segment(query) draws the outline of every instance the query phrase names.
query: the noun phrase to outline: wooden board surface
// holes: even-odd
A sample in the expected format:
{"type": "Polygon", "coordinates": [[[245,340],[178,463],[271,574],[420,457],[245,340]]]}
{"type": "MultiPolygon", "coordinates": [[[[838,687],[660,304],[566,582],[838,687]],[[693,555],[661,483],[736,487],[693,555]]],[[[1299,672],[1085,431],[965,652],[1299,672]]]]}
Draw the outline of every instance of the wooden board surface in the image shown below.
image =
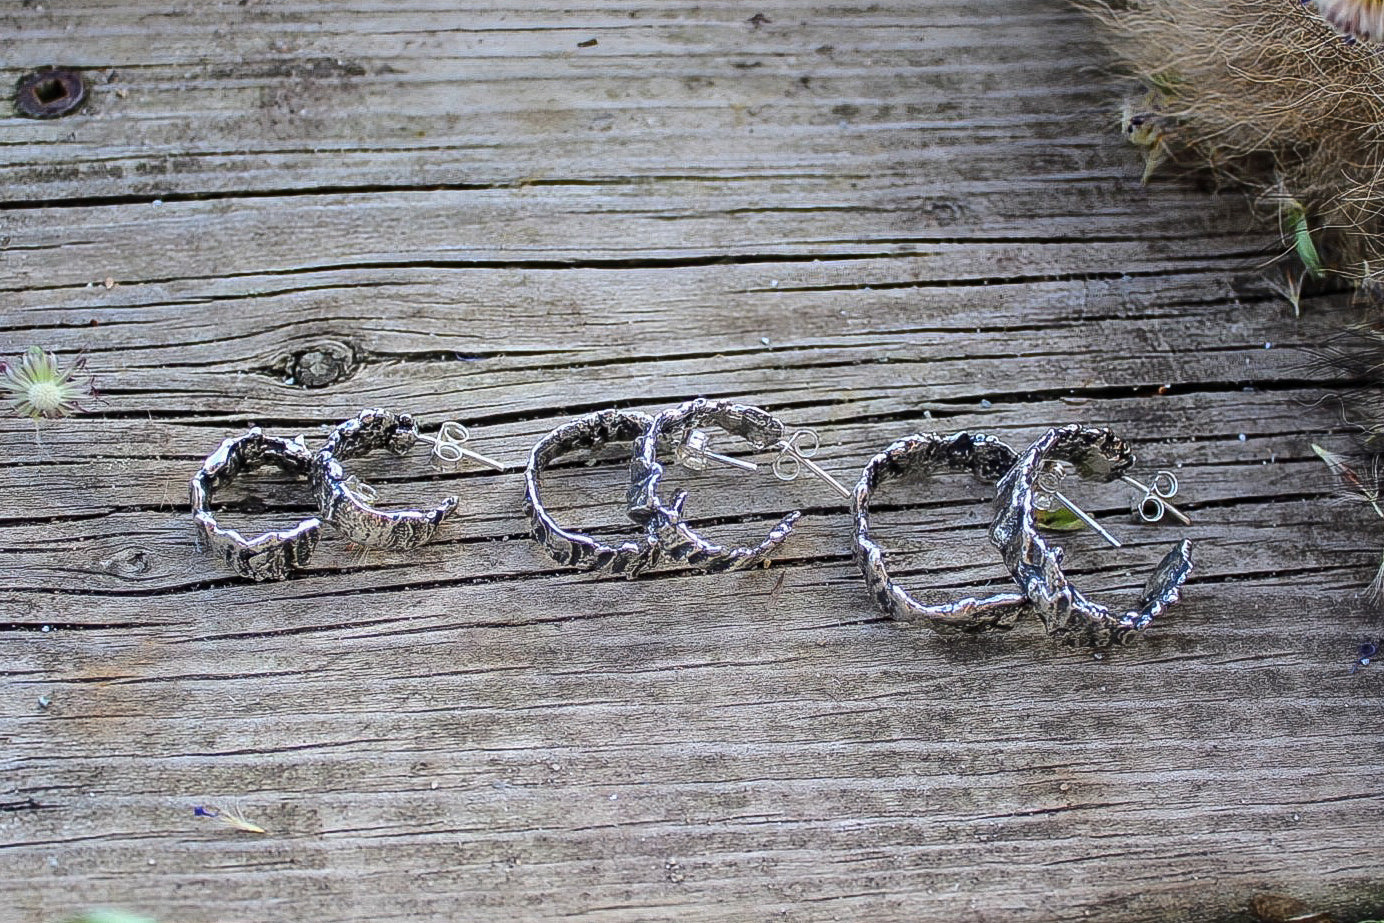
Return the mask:
{"type": "MultiPolygon", "coordinates": [[[[1277,241],[1254,230],[1246,202],[1171,179],[1140,187],[1141,164],[1116,131],[1118,91],[1087,23],[1056,0],[852,4],[409,2],[15,4],[0,13],[0,85],[50,62],[86,68],[92,99],[81,113],[48,122],[0,118],[0,354],[38,345],[87,356],[105,396],[92,413],[40,427],[5,416],[0,431],[0,920],[55,921],[88,906],[120,906],[166,920],[1238,920],[1253,893],[1283,891],[1349,919],[1384,912],[1380,854],[1382,669],[1349,672],[1358,642],[1382,632],[1360,593],[1378,559],[1378,522],[1336,505],[1310,442],[1346,446],[1341,410],[1310,347],[1352,317],[1345,296],[1309,298],[1300,318],[1261,281],[1277,241]],[[850,560],[848,509],[820,486],[746,474],[687,476],[689,511],[712,535],[753,542],[788,508],[806,515],[770,570],[708,577],[669,567],[633,581],[563,571],[527,539],[519,475],[364,461],[359,470],[399,501],[459,493],[463,509],[438,541],[411,554],[359,553],[328,540],[301,578],[260,586],[230,576],[194,550],[185,482],[218,441],[254,423],[311,440],[368,405],[468,423],[479,449],[517,466],[535,440],[570,416],[609,405],[652,410],[700,394],[755,402],[822,434],[824,466],[848,482],[873,452],[916,429],[984,429],[1019,444],[1070,420],[1115,427],[1138,445],[1143,472],[1171,466],[1181,478],[1199,561],[1183,602],[1135,646],[1098,655],[1054,648],[1035,626],[954,644],[881,618],[850,560]],[[236,805],[268,834],[239,833],[192,814],[202,804],[236,805]]],[[[947,477],[886,493],[875,522],[899,575],[936,601],[1008,582],[985,533],[990,509],[971,483],[947,477]]],[[[1130,599],[1180,529],[1129,524],[1124,492],[1086,483],[1074,489],[1130,546],[1114,553],[1082,533],[1065,542],[1073,570],[1099,599],[1130,599]]],[[[555,470],[548,489],[562,514],[607,536],[626,532],[620,458],[555,470]]],[[[264,526],[296,522],[311,506],[292,483],[266,476],[231,494],[226,521],[264,526]]]]}

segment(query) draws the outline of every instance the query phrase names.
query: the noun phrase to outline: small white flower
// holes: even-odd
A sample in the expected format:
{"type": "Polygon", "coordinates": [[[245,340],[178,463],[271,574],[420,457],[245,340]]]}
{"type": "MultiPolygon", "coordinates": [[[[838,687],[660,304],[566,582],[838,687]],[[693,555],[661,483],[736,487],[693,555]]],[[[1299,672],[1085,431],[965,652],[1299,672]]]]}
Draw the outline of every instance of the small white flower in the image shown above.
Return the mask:
{"type": "Polygon", "coordinates": [[[62,418],[82,410],[80,402],[96,397],[92,377],[85,373],[85,359],[80,359],[67,368],[62,368],[56,355],[34,345],[27,350],[17,365],[0,362],[0,393],[11,411],[34,420],[62,418]]]}

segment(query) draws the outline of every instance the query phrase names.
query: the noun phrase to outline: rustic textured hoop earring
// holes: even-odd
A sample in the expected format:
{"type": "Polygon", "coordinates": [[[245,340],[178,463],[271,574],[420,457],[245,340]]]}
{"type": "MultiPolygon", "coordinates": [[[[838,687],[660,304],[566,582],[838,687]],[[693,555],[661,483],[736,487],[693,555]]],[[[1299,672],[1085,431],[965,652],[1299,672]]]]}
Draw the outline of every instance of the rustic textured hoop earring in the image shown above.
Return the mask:
{"type": "Polygon", "coordinates": [[[656,459],[660,439],[674,440],[687,431],[713,425],[742,438],[758,449],[766,449],[783,444],[784,424],[761,408],[720,400],[698,398],[656,414],[636,441],[631,466],[631,483],[628,496],[630,517],[645,526],[652,540],[657,541],[668,556],[710,572],[748,568],[760,563],[787,538],[801,513],[794,511],[784,516],[757,547],[727,548],[708,541],[683,521],[682,510],[688,494],[678,491],[671,505],[663,503],[657,492],[665,469],[656,459]]]}
{"type": "Polygon", "coordinates": [[[265,533],[252,539],[246,539],[238,531],[218,526],[210,510],[210,495],[241,473],[267,465],[274,465],[291,474],[306,475],[313,457],[300,438],[290,440],[265,435],[256,426],[243,435],[227,439],[205,461],[190,483],[190,499],[200,549],[217,554],[228,568],[240,575],[259,581],[284,579],[307,563],[320,538],[321,520],[315,517],[305,519],[292,529],[265,533]]]}
{"type": "Polygon", "coordinates": [[[1018,458],[1012,448],[993,436],[962,432],[947,436],[931,433],[914,434],[900,439],[869,460],[854,489],[852,501],[854,517],[853,556],[879,609],[899,620],[926,626],[946,636],[1010,629],[1031,607],[1025,595],[1011,593],[997,594],[983,599],[965,598],[939,605],[923,605],[891,578],[885,565],[883,549],[871,539],[869,505],[871,494],[878,486],[891,480],[924,476],[940,469],[968,473],[992,488],[1018,458]]]}
{"type": "Polygon", "coordinates": [[[1038,610],[1051,637],[1074,647],[1099,647],[1128,641],[1180,598],[1180,590],[1192,569],[1190,540],[1180,541],[1163,559],[1146,582],[1139,607],[1118,617],[1109,609],[1090,601],[1070,584],[1062,570],[1062,550],[1050,548],[1034,527],[1034,491],[1050,458],[1071,463],[1082,477],[1107,481],[1119,479],[1136,461],[1131,446],[1107,429],[1070,425],[1048,431],[1025,451],[999,485],[996,516],[990,530],[990,539],[1000,550],[1013,577],[1038,610]]]}
{"type": "Polygon", "coordinates": [[[652,418],[641,412],[607,409],[594,412],[561,425],[535,444],[531,451],[525,473],[525,511],[530,520],[533,536],[557,563],[570,566],[580,566],[592,570],[603,569],[633,577],[658,561],[658,545],[648,535],[614,546],[606,544],[588,535],[560,527],[543,505],[540,497],[539,480],[542,470],[558,457],[580,449],[594,451],[609,443],[633,442],[648,426],[652,418]]]}
{"type": "MultiPolygon", "coordinates": [[[[379,511],[372,504],[378,499],[374,489],[354,477],[347,477],[339,460],[354,458],[379,449],[386,449],[397,456],[403,456],[419,441],[432,442],[435,455],[450,462],[459,460],[444,452],[446,447],[460,444],[460,439],[449,437],[445,425],[438,437],[421,436],[413,416],[377,409],[370,409],[337,426],[313,458],[310,470],[310,481],[324,518],[351,540],[363,546],[391,550],[409,550],[431,540],[458,502],[456,496],[450,496],[432,510],[379,511]]],[[[496,470],[503,470],[503,464],[465,450],[465,456],[479,459],[496,470]]]]}

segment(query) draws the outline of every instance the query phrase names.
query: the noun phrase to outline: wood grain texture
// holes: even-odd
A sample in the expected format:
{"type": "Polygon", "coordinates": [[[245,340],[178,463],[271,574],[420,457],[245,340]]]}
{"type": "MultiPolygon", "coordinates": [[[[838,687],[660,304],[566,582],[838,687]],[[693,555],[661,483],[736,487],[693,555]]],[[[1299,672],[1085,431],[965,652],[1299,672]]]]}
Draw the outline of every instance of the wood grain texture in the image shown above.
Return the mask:
{"type": "MultiPolygon", "coordinates": [[[[95,0],[0,10],[4,85],[49,62],[86,68],[92,97],[81,113],[47,123],[0,117],[0,350],[84,351],[105,395],[93,413],[42,426],[0,419],[0,920],[56,921],[86,906],[122,906],[166,920],[1234,920],[1258,891],[1287,892],[1350,919],[1384,912],[1379,856],[1384,670],[1349,671],[1357,643],[1382,631],[1359,592],[1378,560],[1378,522],[1339,506],[1308,444],[1346,445],[1340,410],[1311,346],[1352,316],[1344,296],[1309,298],[1299,319],[1260,280],[1277,242],[1253,231],[1246,202],[1174,181],[1139,186],[1141,166],[1114,126],[1120,82],[1105,73],[1088,24],[1056,0],[852,4],[708,2],[460,5],[439,0],[185,4],[95,0]],[[1136,646],[1096,656],[1054,648],[1031,622],[1006,635],[948,643],[881,618],[850,559],[848,510],[828,490],[754,474],[680,475],[695,522],[716,539],[754,542],[788,508],[806,513],[770,570],[703,577],[673,566],[630,580],[563,571],[526,538],[518,475],[361,459],[358,468],[392,500],[428,502],[456,492],[463,508],[437,541],[410,554],[362,553],[328,537],[301,578],[255,586],[195,552],[185,484],[209,450],[252,423],[311,441],[367,405],[467,422],[480,449],[517,466],[537,438],[568,418],[606,405],[653,410],[698,394],[757,403],[822,434],[824,466],[848,481],[873,452],[916,429],[983,429],[1021,446],[1059,422],[1111,425],[1136,442],[1144,471],[1177,465],[1199,562],[1182,602],[1136,646]],[[194,804],[238,805],[267,835],[236,832],[192,815],[194,804]]],[[[1009,582],[985,535],[990,508],[963,476],[882,490],[872,519],[894,570],[925,602],[996,590],[1009,582]]],[[[1128,524],[1124,492],[1085,484],[1075,490],[1130,546],[1116,554],[1078,533],[1066,541],[1073,572],[1099,601],[1129,600],[1180,530],[1128,524]]],[[[627,530],[620,457],[555,468],[545,487],[561,515],[611,538],[627,530]]],[[[305,490],[269,474],[227,494],[228,523],[288,525],[311,511],[305,490]]]]}

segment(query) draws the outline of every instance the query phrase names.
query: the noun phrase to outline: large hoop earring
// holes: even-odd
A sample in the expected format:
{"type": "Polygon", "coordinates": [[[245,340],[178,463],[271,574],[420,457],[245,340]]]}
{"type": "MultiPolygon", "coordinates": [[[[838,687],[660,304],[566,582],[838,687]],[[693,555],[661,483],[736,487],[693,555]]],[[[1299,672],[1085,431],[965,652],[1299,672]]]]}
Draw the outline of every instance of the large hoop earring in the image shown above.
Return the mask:
{"type": "Polygon", "coordinates": [[[190,501],[200,549],[216,554],[233,572],[256,581],[282,580],[307,564],[320,538],[321,520],[315,517],[305,519],[292,529],[268,532],[248,540],[237,530],[219,527],[210,509],[210,496],[240,474],[270,464],[294,475],[307,475],[313,457],[300,438],[290,440],[265,435],[258,426],[240,436],[226,439],[205,461],[190,483],[190,501]]]}
{"type": "Polygon", "coordinates": [[[391,550],[408,550],[430,541],[458,503],[456,496],[450,496],[432,510],[382,511],[372,506],[378,495],[369,485],[345,474],[340,460],[357,457],[379,449],[386,449],[397,456],[404,456],[420,439],[418,425],[412,416],[371,408],[337,426],[313,458],[310,470],[310,481],[324,518],[349,539],[363,546],[391,550]]]}
{"type": "Polygon", "coordinates": [[[931,433],[912,434],[895,442],[868,461],[853,491],[852,505],[854,517],[853,556],[878,607],[897,620],[926,626],[942,634],[951,636],[1009,629],[1032,608],[1023,594],[1003,593],[980,599],[970,597],[930,606],[919,602],[891,577],[885,563],[883,549],[872,539],[869,509],[870,496],[878,486],[892,480],[925,476],[939,470],[970,473],[978,480],[993,487],[1018,458],[1012,448],[993,436],[963,432],[948,436],[931,433]]]}
{"type": "Polygon", "coordinates": [[[628,497],[630,518],[645,526],[652,540],[661,545],[664,553],[672,558],[709,572],[745,569],[761,563],[787,538],[801,513],[795,510],[782,517],[760,544],[754,547],[727,548],[707,540],[683,520],[683,507],[687,498],[687,491],[677,491],[671,504],[665,503],[659,495],[659,487],[666,468],[656,458],[661,438],[676,442],[684,433],[713,425],[742,438],[758,449],[768,449],[782,443],[785,426],[780,420],[758,407],[721,400],[698,398],[656,414],[636,441],[631,466],[631,481],[628,497]]]}
{"type": "Polygon", "coordinates": [[[634,442],[646,429],[652,418],[641,412],[607,409],[594,412],[563,424],[549,433],[532,448],[525,472],[525,511],[530,520],[533,537],[557,563],[594,570],[606,570],[632,578],[657,562],[659,544],[648,535],[616,545],[606,544],[589,535],[561,527],[542,504],[539,481],[543,469],[559,457],[580,449],[594,451],[609,443],[634,442]]]}
{"type": "Polygon", "coordinates": [[[1062,643],[1077,647],[1096,647],[1126,643],[1180,598],[1180,590],[1192,569],[1191,540],[1181,540],[1167,554],[1148,579],[1138,607],[1121,615],[1089,600],[1069,582],[1062,569],[1062,550],[1050,548],[1035,527],[1034,496],[1049,460],[1069,462],[1083,478],[1109,481],[1121,478],[1136,460],[1131,446],[1108,430],[1072,424],[1050,430],[1032,444],[999,484],[995,518],[990,529],[990,540],[999,548],[1013,577],[1039,612],[1050,636],[1062,643]]]}

